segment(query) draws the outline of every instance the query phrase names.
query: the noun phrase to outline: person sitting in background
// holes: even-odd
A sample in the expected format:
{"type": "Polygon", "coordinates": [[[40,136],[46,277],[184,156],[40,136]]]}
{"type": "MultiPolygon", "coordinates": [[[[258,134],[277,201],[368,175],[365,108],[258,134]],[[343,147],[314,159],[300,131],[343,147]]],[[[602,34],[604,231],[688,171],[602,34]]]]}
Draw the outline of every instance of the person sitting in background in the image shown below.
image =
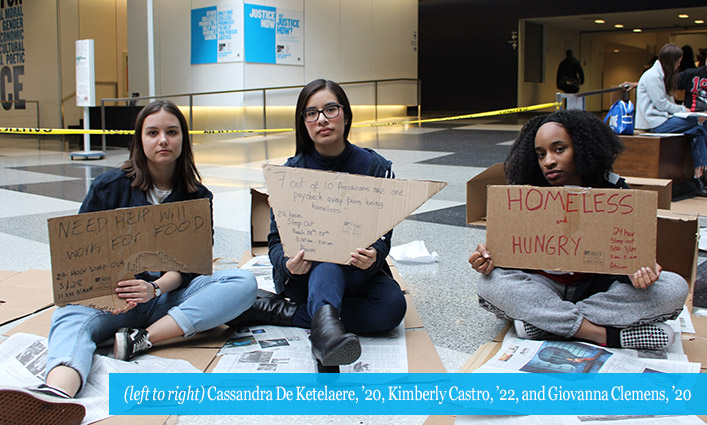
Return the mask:
{"type": "MultiPolygon", "coordinates": [[[[651,267],[643,267],[631,275],[614,275],[548,270],[528,270],[494,267],[493,255],[484,244],[479,244],[468,260],[476,271],[483,274],[478,284],[478,297],[481,306],[502,318],[512,320],[519,338],[546,339],[555,336],[585,340],[602,346],[641,349],[661,349],[671,345],[674,338],[673,330],[663,321],[676,318],[681,312],[689,290],[687,282],[678,274],[662,270],[658,263],[651,267]]],[[[611,171],[614,160],[623,149],[621,142],[609,127],[589,112],[578,110],[566,110],[531,119],[521,130],[508,155],[504,167],[507,180],[512,184],[542,186],[577,186],[599,188],[628,188],[624,180],[611,171]]]]}
{"type": "Polygon", "coordinates": [[[707,165],[707,130],[704,126],[705,117],[689,116],[685,118],[678,117],[673,114],[689,111],[686,107],[676,104],[673,95],[677,89],[677,72],[682,56],[682,50],[674,44],[668,43],[660,50],[659,58],[650,69],[641,76],[637,89],[636,128],[658,133],[682,133],[691,137],[691,149],[694,172],[693,179],[689,182],[694,194],[707,197],[704,179],[704,172],[707,165]]]}
{"type": "Polygon", "coordinates": [[[681,49],[683,52],[683,56],[680,62],[678,72],[682,72],[691,69],[695,68],[695,59],[693,49],[688,45],[684,45],[681,49]]]}

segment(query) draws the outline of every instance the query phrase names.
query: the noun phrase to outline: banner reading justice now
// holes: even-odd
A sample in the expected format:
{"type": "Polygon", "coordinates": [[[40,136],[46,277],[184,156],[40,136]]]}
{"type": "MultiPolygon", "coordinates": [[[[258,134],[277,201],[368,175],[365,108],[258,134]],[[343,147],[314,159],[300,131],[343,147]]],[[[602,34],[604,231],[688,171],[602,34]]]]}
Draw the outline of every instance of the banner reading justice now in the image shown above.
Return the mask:
{"type": "Polygon", "coordinates": [[[110,415],[254,415],[261,414],[294,415],[522,415],[544,414],[559,415],[613,414],[630,415],[694,415],[707,413],[707,380],[704,374],[110,374],[110,415]]]}

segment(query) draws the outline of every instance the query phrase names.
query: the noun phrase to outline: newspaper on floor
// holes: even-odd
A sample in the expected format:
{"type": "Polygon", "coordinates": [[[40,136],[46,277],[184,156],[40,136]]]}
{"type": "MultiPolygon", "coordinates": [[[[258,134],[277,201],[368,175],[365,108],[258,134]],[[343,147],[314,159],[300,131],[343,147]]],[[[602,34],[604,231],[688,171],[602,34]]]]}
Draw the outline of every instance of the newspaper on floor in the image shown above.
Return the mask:
{"type": "Polygon", "coordinates": [[[274,293],[276,293],[272,272],[273,268],[268,255],[260,255],[253,258],[241,267],[242,269],[250,271],[256,278],[257,284],[259,289],[274,293]]]}
{"type": "Polygon", "coordinates": [[[648,415],[642,416],[620,416],[598,415],[570,416],[549,416],[545,415],[523,416],[463,416],[461,415],[456,418],[455,425],[494,425],[498,424],[509,425],[705,425],[697,416],[652,416],[648,415]]]}
{"type": "MultiPolygon", "coordinates": [[[[674,321],[677,322],[680,329],[678,330],[682,333],[692,333],[692,334],[696,333],[691,317],[690,313],[687,308],[685,305],[678,318],[674,321]]],[[[668,321],[667,323],[674,322],[672,321],[668,321]]]]}
{"type": "Polygon", "coordinates": [[[541,373],[636,373],[653,372],[676,373],[699,373],[701,364],[692,362],[663,359],[654,359],[629,356],[621,352],[625,350],[615,350],[575,341],[545,341],[510,338],[503,341],[502,347],[494,357],[479,368],[474,372],[491,373],[511,373],[518,372],[541,373]]]}
{"type": "MultiPolygon", "coordinates": [[[[212,372],[222,373],[274,372],[283,373],[316,373],[318,369],[311,353],[311,345],[309,339],[309,330],[293,327],[263,326],[253,326],[253,327],[238,329],[219,352],[220,359],[212,372]]],[[[402,323],[391,332],[374,336],[359,336],[362,349],[361,357],[352,364],[339,367],[342,373],[359,373],[364,372],[387,373],[408,373],[408,367],[404,325],[402,323]]]]}
{"type": "MultiPolygon", "coordinates": [[[[147,355],[138,356],[131,362],[120,361],[100,355],[94,355],[93,364],[86,384],[75,400],[84,405],[87,414],[81,424],[88,424],[109,417],[109,373],[202,373],[185,360],[176,360],[147,355]]],[[[11,336],[0,345],[0,374],[3,378],[3,385],[27,388],[41,384],[44,380],[47,352],[47,339],[36,335],[24,333],[18,333],[11,336]]]]}

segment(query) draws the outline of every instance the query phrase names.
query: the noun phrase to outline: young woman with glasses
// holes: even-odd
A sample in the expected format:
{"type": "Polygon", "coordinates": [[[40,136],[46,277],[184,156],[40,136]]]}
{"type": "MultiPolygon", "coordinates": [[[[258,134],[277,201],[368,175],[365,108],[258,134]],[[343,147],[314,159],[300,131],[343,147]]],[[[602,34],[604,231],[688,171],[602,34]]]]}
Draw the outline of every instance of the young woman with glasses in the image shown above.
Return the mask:
{"type": "MultiPolygon", "coordinates": [[[[368,247],[360,247],[351,253],[350,265],[304,261],[304,250],[291,258],[285,256],[275,220],[271,212],[271,230],[268,237],[270,258],[274,268],[273,274],[277,292],[289,298],[294,302],[275,297],[258,299],[252,308],[228,325],[235,326],[258,323],[311,328],[311,341],[313,355],[321,366],[335,366],[353,363],[360,355],[361,349],[357,334],[390,331],[400,323],[406,313],[406,302],[400,287],[392,277],[386,259],[391,246],[392,230],[368,247]]],[[[326,170],[393,179],[392,163],[372,150],[351,144],[348,139],[352,121],[351,106],[345,93],[339,85],[329,80],[318,79],[307,84],[300,93],[296,107],[296,153],[284,165],[293,167],[326,170]]]]}

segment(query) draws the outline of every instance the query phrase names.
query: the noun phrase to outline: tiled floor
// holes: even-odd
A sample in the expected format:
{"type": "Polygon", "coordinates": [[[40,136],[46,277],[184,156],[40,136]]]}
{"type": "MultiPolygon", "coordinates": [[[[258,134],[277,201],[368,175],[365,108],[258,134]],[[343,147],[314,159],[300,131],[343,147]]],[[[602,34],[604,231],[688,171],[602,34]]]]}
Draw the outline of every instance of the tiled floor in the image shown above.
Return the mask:
{"type": "MultiPolygon", "coordinates": [[[[429,250],[439,252],[440,262],[432,265],[398,265],[417,309],[448,371],[456,371],[479,345],[492,339],[504,326],[503,322],[478,307],[476,295],[477,275],[465,261],[478,243],[485,240],[485,231],[465,226],[466,181],[493,164],[502,161],[525,118],[506,115],[497,119],[490,118],[426,125],[422,128],[397,126],[351,130],[351,141],[361,146],[371,147],[392,161],[396,177],[404,179],[444,180],[449,185],[414,214],[394,229],[393,245],[422,239],[429,250]]],[[[46,218],[76,213],[93,177],[125,160],[128,154],[126,149],[109,149],[104,160],[71,161],[67,152],[57,140],[0,136],[0,270],[50,269],[46,218]]],[[[238,260],[249,245],[249,187],[265,185],[260,165],[267,162],[280,164],[294,152],[294,136],[290,133],[270,136],[256,136],[228,141],[201,143],[194,147],[197,164],[205,183],[214,193],[215,257],[238,260]]],[[[299,417],[286,423],[423,423],[423,417],[383,417],[329,418],[299,417]]],[[[181,417],[179,423],[223,423],[223,417],[181,417]]],[[[252,423],[253,417],[229,417],[228,423],[252,423]]],[[[267,423],[268,418],[260,418],[258,422],[267,423]]]]}

